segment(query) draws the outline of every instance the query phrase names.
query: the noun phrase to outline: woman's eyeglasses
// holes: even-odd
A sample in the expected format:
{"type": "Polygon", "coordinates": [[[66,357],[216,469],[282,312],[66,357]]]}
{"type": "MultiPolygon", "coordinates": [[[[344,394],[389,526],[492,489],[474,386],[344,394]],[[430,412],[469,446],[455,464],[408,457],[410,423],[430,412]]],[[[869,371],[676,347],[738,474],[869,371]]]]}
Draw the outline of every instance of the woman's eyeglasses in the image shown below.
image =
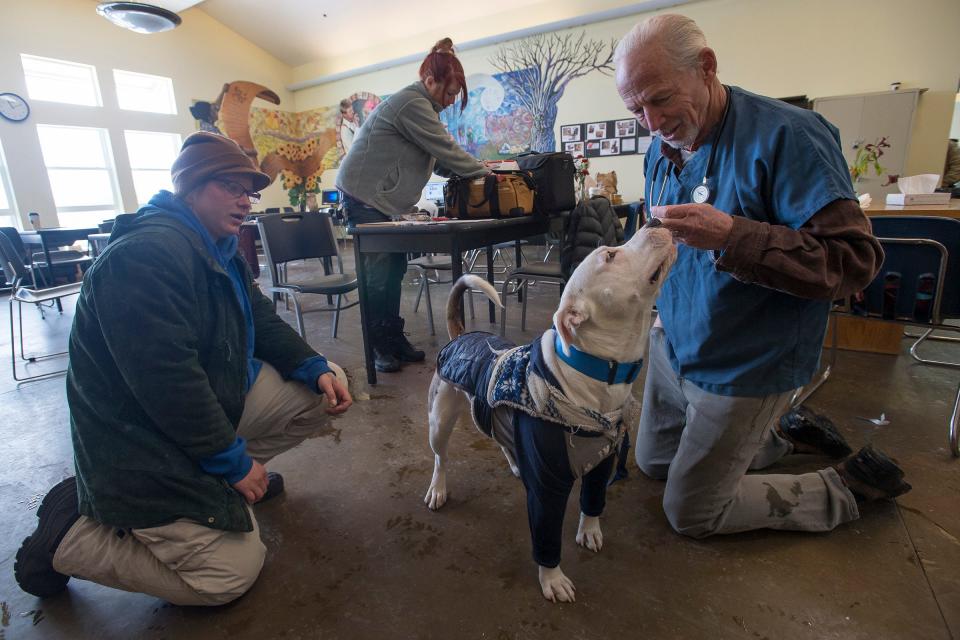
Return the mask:
{"type": "Polygon", "coordinates": [[[214,180],[219,183],[229,195],[235,198],[239,198],[245,195],[247,196],[251,204],[258,204],[261,198],[261,193],[249,191],[242,185],[236,182],[220,179],[214,180]]]}

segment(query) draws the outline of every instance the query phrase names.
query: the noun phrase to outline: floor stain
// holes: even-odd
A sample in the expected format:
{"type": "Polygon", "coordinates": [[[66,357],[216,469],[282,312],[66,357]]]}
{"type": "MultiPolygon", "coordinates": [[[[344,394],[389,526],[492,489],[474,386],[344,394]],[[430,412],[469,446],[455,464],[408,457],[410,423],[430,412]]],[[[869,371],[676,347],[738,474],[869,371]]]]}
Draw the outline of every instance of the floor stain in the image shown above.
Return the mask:
{"type": "Polygon", "coordinates": [[[397,516],[387,521],[386,526],[387,530],[397,530],[397,540],[402,547],[410,551],[417,557],[434,556],[441,545],[441,531],[433,526],[417,520],[408,515],[406,516],[397,516]]]}
{"type": "Polygon", "coordinates": [[[325,426],[312,434],[310,437],[315,438],[327,437],[332,436],[336,444],[340,444],[341,440],[342,429],[336,429],[329,426],[325,426]]]}

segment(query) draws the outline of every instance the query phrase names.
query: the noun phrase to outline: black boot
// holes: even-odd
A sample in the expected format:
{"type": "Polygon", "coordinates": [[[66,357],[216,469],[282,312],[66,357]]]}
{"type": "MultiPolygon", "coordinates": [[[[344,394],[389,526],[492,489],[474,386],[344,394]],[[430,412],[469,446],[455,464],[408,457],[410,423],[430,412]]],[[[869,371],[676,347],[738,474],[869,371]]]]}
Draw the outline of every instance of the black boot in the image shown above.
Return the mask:
{"type": "Polygon", "coordinates": [[[392,352],[401,362],[422,362],[425,358],[425,352],[417,349],[408,341],[403,331],[405,322],[403,318],[397,317],[392,320],[384,322],[391,332],[393,339],[392,352]]]}
{"type": "Polygon", "coordinates": [[[55,485],[47,494],[41,503],[37,513],[39,522],[34,532],[24,540],[16,555],[14,566],[15,579],[21,588],[28,593],[42,598],[49,597],[61,592],[65,589],[70,576],[59,573],[53,567],[53,558],[58,547],[68,531],[79,518],[76,478],[70,477],[55,485]]]}
{"type": "Polygon", "coordinates": [[[911,485],[903,480],[904,472],[893,459],[868,445],[835,467],[845,484],[859,502],[882,499],[892,499],[911,490],[911,485]]]}
{"type": "Polygon", "coordinates": [[[823,415],[817,414],[802,405],[780,417],[777,429],[783,437],[795,445],[798,453],[819,453],[837,459],[851,455],[852,451],[844,437],[830,419],[823,415]]]}
{"type": "Polygon", "coordinates": [[[395,372],[400,370],[401,366],[400,361],[394,353],[394,339],[392,327],[390,323],[384,321],[372,322],[371,329],[376,372],[395,372]]]}

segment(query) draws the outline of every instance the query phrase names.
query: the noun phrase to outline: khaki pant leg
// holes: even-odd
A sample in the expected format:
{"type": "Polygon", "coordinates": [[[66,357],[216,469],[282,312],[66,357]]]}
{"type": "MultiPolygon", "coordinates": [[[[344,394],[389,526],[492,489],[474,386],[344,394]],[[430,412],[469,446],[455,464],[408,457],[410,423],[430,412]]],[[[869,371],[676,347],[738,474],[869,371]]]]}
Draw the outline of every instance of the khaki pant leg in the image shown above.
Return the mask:
{"type": "Polygon", "coordinates": [[[117,589],[152,595],[178,605],[200,605],[209,606],[226,604],[244,594],[255,582],[263,565],[266,550],[260,539],[258,523],[251,513],[254,529],[251,533],[221,531],[203,526],[188,520],[181,520],[158,527],[123,531],[102,524],[83,516],[71,527],[55,553],[53,566],[59,572],[117,589]]]}
{"type": "MultiPolygon", "coordinates": [[[[298,381],[284,381],[275,368],[264,362],[261,370],[253,386],[246,396],[244,409],[238,429],[238,435],[247,440],[246,450],[249,455],[262,464],[293,447],[328,426],[331,418],[325,411],[328,405],[326,397],[313,391],[298,381]]],[[[339,380],[346,386],[347,379],[343,369],[333,362],[328,362],[329,366],[339,380]]]]}

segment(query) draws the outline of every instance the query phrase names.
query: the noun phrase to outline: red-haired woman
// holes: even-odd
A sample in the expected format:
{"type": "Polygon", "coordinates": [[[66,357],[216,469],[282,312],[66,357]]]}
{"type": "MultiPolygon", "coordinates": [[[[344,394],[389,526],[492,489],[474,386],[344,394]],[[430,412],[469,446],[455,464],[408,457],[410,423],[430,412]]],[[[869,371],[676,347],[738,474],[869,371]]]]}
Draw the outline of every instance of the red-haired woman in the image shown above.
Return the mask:
{"type": "MultiPolygon", "coordinates": [[[[447,177],[454,175],[472,177],[490,173],[485,165],[462,149],[453,139],[439,119],[439,113],[459,100],[462,109],[467,103],[467,89],[463,68],[453,51],[452,41],[448,38],[439,41],[425,58],[419,70],[420,80],[395,93],[379,105],[364,121],[339,169],[336,185],[344,193],[343,204],[349,225],[390,220],[390,216],[407,213],[421,199],[421,192],[433,173],[447,177]]],[[[372,330],[376,370],[384,372],[398,371],[402,362],[423,361],[425,354],[411,345],[403,333],[404,320],[399,313],[402,280],[407,268],[405,255],[400,253],[364,254],[368,306],[365,310],[372,330]]]]}

